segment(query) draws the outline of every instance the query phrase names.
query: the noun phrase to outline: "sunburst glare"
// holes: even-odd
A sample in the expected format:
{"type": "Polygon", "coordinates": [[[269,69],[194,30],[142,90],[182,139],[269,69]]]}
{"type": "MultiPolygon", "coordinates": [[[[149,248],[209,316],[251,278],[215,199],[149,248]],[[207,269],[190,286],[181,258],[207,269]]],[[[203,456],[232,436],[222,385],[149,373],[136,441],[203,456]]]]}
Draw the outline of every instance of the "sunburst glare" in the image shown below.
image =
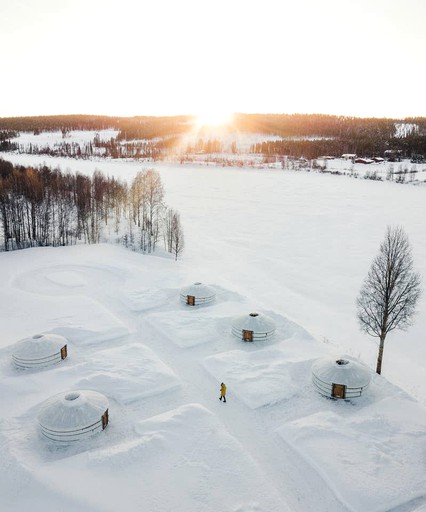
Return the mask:
{"type": "Polygon", "coordinates": [[[217,127],[230,124],[233,118],[233,114],[229,111],[217,110],[212,109],[201,112],[196,115],[196,126],[201,127],[206,126],[217,127]]]}

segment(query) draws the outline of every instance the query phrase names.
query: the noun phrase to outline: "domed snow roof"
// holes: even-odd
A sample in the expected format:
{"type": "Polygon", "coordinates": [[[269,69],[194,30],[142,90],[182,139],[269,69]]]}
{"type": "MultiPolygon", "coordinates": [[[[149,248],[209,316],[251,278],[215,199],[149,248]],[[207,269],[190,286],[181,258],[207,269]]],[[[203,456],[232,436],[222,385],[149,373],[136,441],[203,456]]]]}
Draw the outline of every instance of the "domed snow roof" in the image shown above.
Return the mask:
{"type": "Polygon", "coordinates": [[[252,341],[256,339],[262,339],[271,337],[274,333],[276,329],[274,321],[267,316],[259,313],[251,313],[249,314],[240,316],[234,319],[232,325],[232,333],[237,337],[245,340],[246,341],[252,341]]]}
{"type": "Polygon", "coordinates": [[[197,282],[189,286],[185,287],[180,290],[180,300],[185,303],[189,305],[194,305],[207,304],[214,301],[216,295],[215,290],[211,287],[200,282],[197,282]]]}
{"type": "Polygon", "coordinates": [[[334,396],[340,398],[348,398],[358,396],[367,388],[371,380],[371,371],[361,363],[349,357],[335,358],[326,357],[328,358],[322,358],[314,362],[312,366],[312,372],[313,382],[320,391],[328,396],[334,396]],[[345,387],[345,396],[336,396],[336,386],[341,386],[345,387]]]}
{"type": "Polygon", "coordinates": [[[47,366],[54,364],[66,358],[67,354],[67,338],[56,334],[37,334],[33,336],[23,339],[16,343],[12,356],[15,365],[20,368],[33,368],[47,366]]]}
{"type": "Polygon", "coordinates": [[[47,400],[42,406],[38,418],[39,423],[43,434],[50,439],[61,441],[74,441],[91,435],[104,429],[108,422],[108,411],[109,403],[107,398],[100,393],[94,391],[84,390],[73,391],[61,393],[47,400]]]}

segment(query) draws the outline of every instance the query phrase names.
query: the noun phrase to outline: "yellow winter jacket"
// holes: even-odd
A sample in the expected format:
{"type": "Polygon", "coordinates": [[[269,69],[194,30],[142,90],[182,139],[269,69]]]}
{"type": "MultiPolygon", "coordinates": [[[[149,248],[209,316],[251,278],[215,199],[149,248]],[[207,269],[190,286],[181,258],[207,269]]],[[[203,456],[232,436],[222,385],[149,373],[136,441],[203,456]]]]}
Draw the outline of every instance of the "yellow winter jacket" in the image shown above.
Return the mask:
{"type": "Polygon", "coordinates": [[[226,395],[226,385],[222,383],[221,386],[221,390],[220,388],[221,394],[222,398],[223,397],[226,395]]]}

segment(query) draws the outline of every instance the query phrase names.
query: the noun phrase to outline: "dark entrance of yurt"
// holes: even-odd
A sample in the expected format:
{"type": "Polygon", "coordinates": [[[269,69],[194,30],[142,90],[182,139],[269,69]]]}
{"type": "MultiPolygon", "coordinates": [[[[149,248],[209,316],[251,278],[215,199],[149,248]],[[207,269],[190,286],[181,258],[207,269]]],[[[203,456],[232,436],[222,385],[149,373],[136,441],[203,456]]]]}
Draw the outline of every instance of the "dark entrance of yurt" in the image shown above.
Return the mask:
{"type": "Polygon", "coordinates": [[[345,385],[333,383],[332,386],[332,396],[336,398],[340,398],[344,399],[346,396],[346,387],[345,385]]]}
{"type": "Polygon", "coordinates": [[[104,430],[108,424],[109,420],[109,417],[108,408],[102,416],[102,430],[104,430]]]}
{"type": "Polygon", "coordinates": [[[187,295],[187,304],[193,306],[195,305],[195,296],[189,295],[187,295]]]}
{"type": "Polygon", "coordinates": [[[243,341],[248,342],[252,342],[253,340],[253,331],[251,330],[247,330],[243,329],[242,332],[242,337],[243,341]]]}

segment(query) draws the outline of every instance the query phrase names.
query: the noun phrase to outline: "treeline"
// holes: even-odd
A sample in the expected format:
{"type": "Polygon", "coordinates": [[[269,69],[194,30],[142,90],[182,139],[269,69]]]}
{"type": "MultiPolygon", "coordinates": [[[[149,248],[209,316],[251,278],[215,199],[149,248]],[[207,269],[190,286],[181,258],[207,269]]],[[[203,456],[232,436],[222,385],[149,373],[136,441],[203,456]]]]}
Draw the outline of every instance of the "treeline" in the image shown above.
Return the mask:
{"type": "Polygon", "coordinates": [[[163,138],[168,137],[181,135],[188,132],[193,128],[194,122],[194,118],[187,116],[157,117],[138,116],[130,118],[120,118],[118,140],[124,140],[128,141],[144,139],[151,139],[159,137],[163,138]]]}
{"type": "Polygon", "coordinates": [[[0,130],[0,152],[9,151],[14,151],[18,149],[18,145],[17,144],[10,141],[10,139],[17,137],[20,134],[11,130],[0,130]]]}
{"type": "MultiPolygon", "coordinates": [[[[275,135],[282,137],[329,137],[346,139],[363,137],[370,138],[390,139],[395,135],[395,124],[402,123],[410,123],[415,121],[381,118],[363,118],[317,114],[235,114],[234,123],[238,130],[256,133],[263,133],[275,135]]],[[[415,123],[426,126],[426,118],[419,118],[415,123]]]]}
{"type": "Polygon", "coordinates": [[[53,116],[34,116],[18,117],[0,118],[0,130],[12,130],[16,132],[33,132],[37,133],[58,131],[67,132],[77,130],[95,130],[95,131],[114,128],[119,130],[119,122],[120,118],[105,116],[79,115],[57,115],[53,116]]]}
{"type": "Polygon", "coordinates": [[[400,150],[403,157],[411,158],[415,155],[426,155],[426,135],[411,134],[405,137],[385,139],[369,137],[342,139],[294,140],[283,140],[269,141],[253,144],[250,149],[250,153],[260,154],[268,156],[275,155],[289,155],[297,157],[304,157],[308,159],[313,159],[327,155],[337,157],[345,153],[361,155],[367,157],[383,156],[386,150],[400,150]]]}
{"type": "MultiPolygon", "coordinates": [[[[151,116],[123,117],[91,116],[52,116],[9,118],[0,118],[0,151],[16,151],[82,158],[96,155],[114,158],[150,158],[157,160],[176,151],[183,135],[195,130],[195,119],[190,116],[157,117],[151,116]],[[27,147],[16,146],[17,142],[9,140],[19,131],[31,131],[37,134],[43,131],[62,131],[64,141],[53,148],[33,146],[27,147]],[[87,145],[69,145],[66,141],[66,134],[73,130],[98,130],[117,129],[117,136],[107,141],[94,141],[87,145]],[[93,151],[95,147],[103,151],[93,151]]],[[[289,155],[311,159],[324,155],[339,156],[344,153],[355,153],[361,156],[383,156],[385,150],[394,149],[401,150],[404,157],[416,155],[426,155],[426,118],[387,119],[383,118],[362,118],[314,114],[235,114],[232,124],[227,127],[229,132],[256,133],[276,136],[278,140],[255,144],[251,148],[251,152],[266,155],[289,155]]],[[[186,153],[237,153],[236,146],[223,150],[221,142],[212,138],[201,130],[198,141],[187,145],[186,153]]],[[[186,148],[180,148],[181,154],[186,148]]]]}
{"type": "Polygon", "coordinates": [[[149,140],[158,137],[164,138],[185,133],[193,127],[194,119],[189,116],[169,116],[165,117],[147,116],[121,117],[78,115],[60,115],[54,116],[19,117],[0,118],[0,131],[31,132],[37,134],[44,132],[61,131],[64,135],[70,131],[81,130],[89,130],[98,131],[108,129],[118,130],[118,140],[149,140]]]}
{"type": "MultiPolygon", "coordinates": [[[[232,128],[242,132],[277,135],[279,137],[330,137],[343,139],[354,138],[369,138],[390,139],[396,135],[395,126],[402,123],[406,125],[412,124],[418,126],[420,134],[426,134],[426,117],[398,119],[376,118],[364,118],[316,114],[235,114],[232,123],[232,128]]],[[[82,115],[60,115],[58,116],[47,116],[0,118],[0,131],[31,132],[55,131],[94,130],[115,129],[119,131],[118,140],[148,140],[159,137],[177,136],[194,129],[195,120],[194,116],[147,116],[121,117],[82,115]]]]}
{"type": "Polygon", "coordinates": [[[46,166],[38,168],[18,166],[0,159],[0,249],[7,251],[38,246],[63,246],[79,243],[98,243],[102,240],[109,241],[113,240],[133,249],[152,253],[162,239],[165,249],[177,257],[182,252],[184,243],[183,232],[178,212],[167,208],[164,202],[164,190],[159,173],[153,170],[139,172],[130,185],[111,177],[106,177],[97,171],[91,176],[86,176],[79,173],[63,173],[58,169],[52,169],[46,166]]]}
{"type": "Polygon", "coordinates": [[[29,154],[44,155],[58,157],[64,157],[80,159],[88,159],[92,157],[99,157],[117,159],[123,158],[159,160],[162,156],[179,143],[177,138],[170,138],[153,141],[143,141],[121,142],[115,138],[111,138],[103,141],[97,133],[93,140],[88,142],[69,142],[65,139],[60,142],[55,142],[53,146],[47,144],[39,145],[32,142],[24,144],[20,144],[16,142],[4,141],[4,148],[2,148],[2,143],[0,143],[0,151],[17,151],[18,153],[29,154]]]}

